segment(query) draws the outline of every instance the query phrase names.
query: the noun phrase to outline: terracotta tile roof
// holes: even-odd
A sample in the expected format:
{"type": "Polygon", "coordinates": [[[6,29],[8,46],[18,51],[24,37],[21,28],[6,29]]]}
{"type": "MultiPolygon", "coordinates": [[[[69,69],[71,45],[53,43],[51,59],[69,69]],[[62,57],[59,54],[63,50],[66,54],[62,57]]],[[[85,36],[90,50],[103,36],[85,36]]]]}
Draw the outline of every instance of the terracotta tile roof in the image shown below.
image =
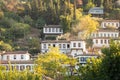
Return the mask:
{"type": "Polygon", "coordinates": [[[41,43],[69,43],[71,41],[63,40],[43,40],[45,41],[41,41],[41,43]]]}
{"type": "Polygon", "coordinates": [[[28,61],[1,61],[0,63],[3,64],[34,64],[34,61],[30,60],[26,60],[28,61]]]}
{"type": "Polygon", "coordinates": [[[101,22],[120,22],[119,20],[104,20],[101,22]]]}
{"type": "Polygon", "coordinates": [[[14,51],[10,52],[5,52],[0,55],[12,54],[27,54],[31,55],[27,52],[29,51],[14,51]]]}
{"type": "Polygon", "coordinates": [[[113,29],[105,28],[101,28],[97,31],[100,32],[119,32],[117,29],[113,29]]]}
{"type": "Polygon", "coordinates": [[[63,26],[59,25],[46,25],[43,27],[48,28],[46,27],[51,28],[61,28],[63,26]]]}

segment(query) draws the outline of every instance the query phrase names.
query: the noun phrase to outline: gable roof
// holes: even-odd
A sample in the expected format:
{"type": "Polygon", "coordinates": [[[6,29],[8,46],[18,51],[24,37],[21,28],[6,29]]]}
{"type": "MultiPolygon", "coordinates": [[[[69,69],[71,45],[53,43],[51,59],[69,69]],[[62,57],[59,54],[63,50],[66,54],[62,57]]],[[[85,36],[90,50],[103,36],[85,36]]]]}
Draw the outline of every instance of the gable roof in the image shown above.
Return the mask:
{"type": "Polygon", "coordinates": [[[104,14],[103,8],[99,7],[92,7],[94,8],[89,8],[91,9],[87,12],[90,14],[104,14]]]}

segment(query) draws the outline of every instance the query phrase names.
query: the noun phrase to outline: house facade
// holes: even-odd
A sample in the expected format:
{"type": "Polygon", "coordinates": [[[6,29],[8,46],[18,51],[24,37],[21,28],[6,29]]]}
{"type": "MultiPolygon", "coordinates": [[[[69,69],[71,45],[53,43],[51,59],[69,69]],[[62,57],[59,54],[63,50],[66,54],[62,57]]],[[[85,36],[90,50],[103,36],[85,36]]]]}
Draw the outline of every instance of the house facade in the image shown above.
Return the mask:
{"type": "Polygon", "coordinates": [[[34,64],[35,63],[31,60],[30,55],[27,51],[15,51],[13,52],[5,52],[1,53],[0,58],[1,62],[1,66],[2,65],[6,67],[6,70],[10,70],[10,67],[12,67],[12,69],[16,69],[15,68],[20,71],[22,70],[29,69],[31,71],[33,71],[34,64]]]}
{"type": "Polygon", "coordinates": [[[47,37],[57,37],[59,35],[63,34],[63,30],[61,25],[45,25],[43,28],[44,39],[47,39],[47,37]]]}
{"type": "Polygon", "coordinates": [[[91,34],[91,38],[93,43],[93,48],[100,48],[100,49],[104,46],[109,47],[109,43],[111,39],[115,39],[119,38],[119,31],[115,29],[102,28],[97,31],[91,34]]]}
{"type": "Polygon", "coordinates": [[[103,20],[101,23],[101,27],[103,28],[110,27],[114,27],[118,29],[120,26],[120,21],[118,20],[103,20]]]}
{"type": "Polygon", "coordinates": [[[64,40],[51,40],[53,41],[48,40],[46,41],[41,41],[41,53],[45,53],[48,52],[50,46],[55,47],[59,47],[59,49],[61,53],[66,53],[64,54],[70,53],[74,58],[75,54],[81,54],[86,51],[86,44],[84,40],[68,40],[70,41],[64,40]]]}

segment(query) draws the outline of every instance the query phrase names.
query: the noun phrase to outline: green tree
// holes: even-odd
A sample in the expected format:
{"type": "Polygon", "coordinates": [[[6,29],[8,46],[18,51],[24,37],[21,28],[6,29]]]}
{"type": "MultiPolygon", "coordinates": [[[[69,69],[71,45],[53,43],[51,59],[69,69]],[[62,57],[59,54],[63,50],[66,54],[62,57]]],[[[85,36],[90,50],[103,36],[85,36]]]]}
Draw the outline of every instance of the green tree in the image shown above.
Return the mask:
{"type": "Polygon", "coordinates": [[[0,50],[3,51],[12,51],[13,50],[12,46],[8,44],[3,42],[4,41],[0,41],[0,50]]]}
{"type": "Polygon", "coordinates": [[[103,80],[119,80],[120,78],[119,74],[120,72],[120,64],[117,63],[120,63],[120,43],[115,41],[113,43],[112,41],[109,48],[105,48],[102,50],[105,55],[105,56],[102,61],[101,70],[101,75],[103,75],[103,80]]]}
{"type": "Polygon", "coordinates": [[[85,64],[85,66],[80,65],[78,71],[80,72],[78,73],[82,75],[79,76],[81,80],[101,80],[102,79],[100,75],[100,68],[102,59],[91,58],[87,60],[87,64],[85,64]]]}
{"type": "Polygon", "coordinates": [[[89,37],[89,36],[92,32],[96,31],[99,25],[97,21],[91,18],[90,15],[84,15],[86,16],[82,16],[80,19],[79,23],[75,25],[72,29],[73,35],[76,35],[80,38],[85,39],[89,37]],[[79,34],[77,33],[82,32],[79,34]]]}
{"type": "Polygon", "coordinates": [[[37,65],[35,69],[38,74],[45,75],[49,77],[54,78],[56,79],[59,74],[60,76],[60,74],[64,76],[66,74],[66,70],[67,70],[66,66],[73,62],[72,66],[73,65],[77,64],[76,63],[74,59],[72,59],[72,60],[68,58],[65,54],[60,53],[59,49],[57,48],[52,47],[48,50],[50,51],[44,54],[39,55],[38,60],[37,58],[36,63],[37,65]]]}
{"type": "Polygon", "coordinates": [[[33,26],[33,20],[29,15],[25,15],[24,18],[24,23],[29,24],[31,26],[33,26]]]}
{"type": "Polygon", "coordinates": [[[22,38],[26,36],[29,32],[30,30],[30,26],[28,24],[20,23],[17,23],[13,24],[13,26],[9,29],[10,31],[9,30],[10,34],[11,35],[12,35],[14,39],[22,38]]]}

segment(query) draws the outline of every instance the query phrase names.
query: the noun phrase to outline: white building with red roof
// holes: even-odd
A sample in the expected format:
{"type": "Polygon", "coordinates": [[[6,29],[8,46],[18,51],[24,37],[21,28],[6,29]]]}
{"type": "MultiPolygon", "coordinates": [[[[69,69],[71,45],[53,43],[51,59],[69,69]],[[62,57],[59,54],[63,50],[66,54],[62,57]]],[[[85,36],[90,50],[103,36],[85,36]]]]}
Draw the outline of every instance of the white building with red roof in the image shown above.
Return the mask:
{"type": "Polygon", "coordinates": [[[6,70],[10,70],[10,65],[12,68],[13,69],[16,67],[17,70],[22,71],[20,70],[30,69],[28,70],[33,71],[34,63],[33,59],[32,61],[30,57],[31,55],[27,52],[29,51],[14,51],[12,52],[2,52],[0,56],[1,63],[0,61],[1,65],[2,65],[6,67],[6,70]]]}
{"type": "Polygon", "coordinates": [[[101,23],[101,27],[104,28],[111,27],[115,27],[117,30],[120,26],[120,21],[118,20],[103,20],[101,23]]]}
{"type": "Polygon", "coordinates": [[[119,37],[119,31],[117,29],[105,28],[101,28],[95,32],[91,34],[91,38],[93,43],[93,48],[99,48],[100,49],[104,46],[109,47],[109,43],[111,39],[118,39],[119,37]]]}

